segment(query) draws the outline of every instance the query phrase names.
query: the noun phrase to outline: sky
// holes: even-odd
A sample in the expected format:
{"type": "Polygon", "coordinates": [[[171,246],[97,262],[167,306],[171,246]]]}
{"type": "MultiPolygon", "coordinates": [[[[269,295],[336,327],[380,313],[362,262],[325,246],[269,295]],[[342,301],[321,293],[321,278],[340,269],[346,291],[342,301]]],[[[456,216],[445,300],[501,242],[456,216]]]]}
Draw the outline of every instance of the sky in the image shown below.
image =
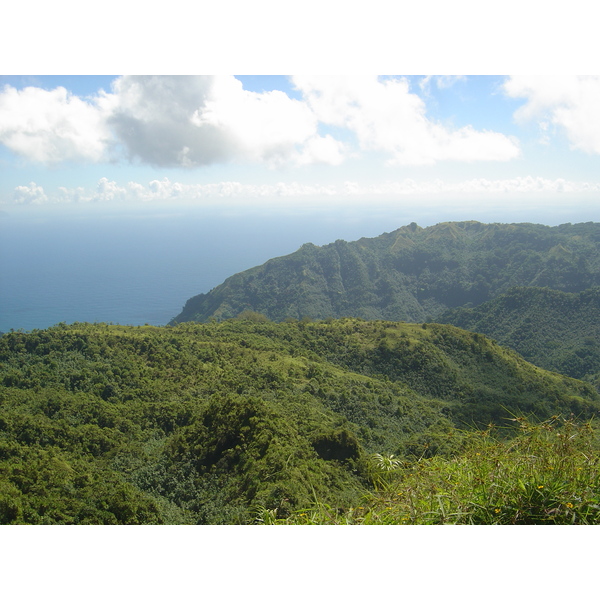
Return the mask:
{"type": "Polygon", "coordinates": [[[388,75],[346,73],[335,75],[36,75],[0,75],[0,211],[29,205],[31,212],[56,205],[151,206],[246,207],[280,209],[351,207],[361,211],[417,205],[441,216],[484,220],[558,222],[596,220],[600,183],[600,75],[388,75]]]}
{"type": "Polygon", "coordinates": [[[168,11],[108,0],[99,9],[84,11],[74,0],[56,0],[53,4],[24,0],[6,7],[0,50],[0,172],[0,215],[57,213],[77,206],[80,210],[166,210],[181,205],[222,210],[266,210],[283,214],[332,210],[422,217],[426,221],[455,220],[561,222],[598,220],[597,203],[600,192],[600,79],[597,73],[598,35],[586,1],[543,3],[533,0],[505,0],[501,5],[462,0],[451,3],[436,0],[399,7],[385,0],[371,0],[368,6],[325,0],[294,2],[222,0],[192,12],[184,0],[171,0],[168,11]]]}

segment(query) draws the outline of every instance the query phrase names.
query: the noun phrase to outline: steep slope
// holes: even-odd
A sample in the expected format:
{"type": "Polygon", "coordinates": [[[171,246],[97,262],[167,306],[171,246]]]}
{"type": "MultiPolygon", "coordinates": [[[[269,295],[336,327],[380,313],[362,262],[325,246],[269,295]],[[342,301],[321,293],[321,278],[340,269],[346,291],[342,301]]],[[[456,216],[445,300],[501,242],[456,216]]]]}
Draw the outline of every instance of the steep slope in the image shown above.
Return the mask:
{"type": "Polygon", "coordinates": [[[268,261],[264,264],[234,275],[209,292],[191,298],[172,322],[220,320],[233,317],[245,310],[260,312],[276,322],[291,318],[321,318],[352,316],[368,319],[402,320],[416,322],[434,319],[445,310],[468,304],[478,305],[516,286],[541,286],[568,292],[577,292],[600,284],[600,224],[590,223],[553,227],[529,224],[485,224],[472,222],[440,223],[425,229],[413,224],[375,238],[363,238],[354,242],[339,241],[320,247],[307,243],[293,254],[268,261]]]}
{"type": "Polygon", "coordinates": [[[450,323],[459,327],[484,334],[517,351],[528,360],[545,369],[556,371],[575,378],[581,378],[600,383],[600,288],[595,288],[575,294],[544,288],[517,288],[475,308],[460,308],[447,311],[438,317],[439,322],[450,323]]]}
{"type": "Polygon", "coordinates": [[[545,418],[557,414],[591,416],[599,414],[600,397],[590,384],[543,371],[485,337],[446,325],[423,325],[346,319],[327,323],[278,323],[237,320],[206,324],[188,323],[165,328],[77,324],[28,333],[12,332],[0,337],[0,523],[251,523],[257,510],[277,508],[281,517],[318,499],[343,509],[355,505],[369,487],[368,453],[389,452],[408,457],[450,452],[459,440],[455,427],[504,423],[506,418],[524,411],[545,418]]]}

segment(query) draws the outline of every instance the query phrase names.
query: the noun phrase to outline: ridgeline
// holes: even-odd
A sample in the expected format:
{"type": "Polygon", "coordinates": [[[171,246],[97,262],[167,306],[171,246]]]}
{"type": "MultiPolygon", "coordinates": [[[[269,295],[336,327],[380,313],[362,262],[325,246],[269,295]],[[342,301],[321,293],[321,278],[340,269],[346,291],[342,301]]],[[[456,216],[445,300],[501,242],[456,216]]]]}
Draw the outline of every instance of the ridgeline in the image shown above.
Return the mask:
{"type": "Polygon", "coordinates": [[[600,385],[600,288],[593,288],[577,293],[568,293],[546,288],[522,288],[518,287],[494,299],[474,308],[459,308],[447,311],[438,317],[439,322],[453,324],[458,327],[482,333],[515,350],[529,361],[544,368],[600,385]]]}
{"type": "Polygon", "coordinates": [[[307,317],[315,319],[350,317],[416,322],[435,320],[447,309],[486,302],[516,286],[535,286],[575,293],[600,285],[600,223],[565,224],[555,227],[530,224],[486,224],[470,221],[440,224],[425,228],[412,224],[374,238],[365,238],[352,242],[339,241],[320,247],[306,243],[295,253],[268,261],[264,264],[234,275],[209,292],[189,299],[181,312],[172,322],[221,320],[234,317],[246,310],[258,312],[275,321],[307,317]]]}

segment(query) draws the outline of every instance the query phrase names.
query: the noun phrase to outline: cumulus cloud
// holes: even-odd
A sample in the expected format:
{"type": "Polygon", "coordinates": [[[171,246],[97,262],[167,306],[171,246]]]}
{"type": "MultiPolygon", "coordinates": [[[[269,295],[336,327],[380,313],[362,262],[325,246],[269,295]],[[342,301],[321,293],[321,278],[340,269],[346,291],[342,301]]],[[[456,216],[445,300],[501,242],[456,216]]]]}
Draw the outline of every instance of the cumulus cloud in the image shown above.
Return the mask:
{"type": "Polygon", "coordinates": [[[559,178],[553,180],[540,177],[527,176],[508,179],[493,180],[485,178],[478,178],[452,183],[438,179],[423,181],[419,181],[409,178],[399,181],[391,181],[367,185],[362,185],[356,182],[345,182],[336,193],[340,194],[374,196],[380,195],[391,196],[397,195],[402,196],[441,195],[448,194],[456,195],[475,194],[482,199],[491,195],[508,194],[570,193],[577,194],[592,192],[600,192],[600,184],[585,182],[574,182],[559,178]]]}
{"type": "Polygon", "coordinates": [[[34,181],[28,185],[15,187],[13,198],[14,203],[19,204],[40,204],[48,202],[48,198],[45,193],[42,187],[37,185],[34,181]]]}
{"type": "Polygon", "coordinates": [[[202,128],[193,118],[209,98],[214,77],[138,77],[128,76],[119,78],[113,84],[113,105],[108,121],[131,159],[159,166],[189,166],[224,161],[231,157],[233,142],[216,126],[208,123],[202,128]]]}
{"type": "Polygon", "coordinates": [[[427,118],[425,104],[419,96],[411,92],[408,80],[403,78],[381,80],[370,76],[334,77],[317,76],[313,77],[294,77],[293,81],[319,120],[330,125],[349,129],[355,134],[361,148],[366,151],[379,151],[390,155],[389,164],[420,165],[433,164],[441,160],[472,161],[490,160],[503,161],[513,159],[519,155],[519,147],[515,141],[500,133],[488,131],[478,131],[470,126],[452,130],[427,118]]]}
{"type": "Polygon", "coordinates": [[[122,76],[114,81],[110,93],[103,92],[84,100],[59,87],[51,91],[30,87],[20,90],[6,85],[0,93],[0,142],[18,154],[38,162],[53,164],[69,160],[100,162],[116,158],[116,149],[120,148],[130,160],[161,167],[195,167],[215,163],[238,162],[262,163],[272,166],[320,163],[339,164],[343,161],[344,145],[330,137],[319,135],[317,117],[304,102],[291,98],[280,90],[258,93],[245,90],[241,82],[232,76],[122,76]]]}
{"type": "Polygon", "coordinates": [[[110,135],[102,109],[98,104],[80,99],[61,87],[49,91],[29,86],[20,91],[10,86],[5,86],[0,93],[0,142],[17,154],[41,163],[54,164],[65,161],[89,161],[94,162],[104,159],[110,135]]]}
{"type": "Polygon", "coordinates": [[[281,91],[257,93],[244,90],[240,81],[232,77],[217,77],[211,79],[205,102],[193,113],[192,122],[200,130],[207,127],[217,130],[226,142],[229,153],[233,156],[240,155],[247,159],[275,165],[290,161],[298,161],[304,164],[315,162],[339,162],[339,152],[342,147],[334,145],[332,139],[319,136],[317,130],[318,124],[315,116],[305,103],[292,99],[281,91]],[[302,153],[298,155],[297,148],[303,145],[302,153]]]}
{"type": "MultiPolygon", "coordinates": [[[[500,133],[476,130],[470,127],[452,130],[427,118],[424,100],[410,91],[408,81],[401,78],[380,80],[376,77],[298,77],[293,80],[304,97],[299,101],[278,90],[259,93],[248,91],[234,76],[122,76],[113,81],[111,90],[86,99],[74,96],[61,87],[49,91],[32,87],[21,90],[6,85],[0,93],[0,142],[18,154],[49,165],[71,160],[100,162],[119,159],[119,151],[132,161],[162,167],[195,167],[217,163],[239,162],[264,164],[268,166],[324,164],[339,165],[353,152],[343,140],[344,131],[324,133],[318,128],[323,124],[350,130],[356,137],[362,150],[382,152],[394,164],[430,164],[443,160],[509,160],[519,154],[516,143],[500,133]]],[[[438,79],[437,86],[449,85],[454,80],[438,79]]]]}
{"type": "Polygon", "coordinates": [[[49,91],[33,87],[20,90],[6,85],[0,93],[0,142],[16,153],[34,161],[51,164],[72,160],[100,162],[116,158],[116,149],[120,147],[130,160],[162,167],[191,167],[232,161],[258,163],[276,166],[287,164],[303,165],[317,163],[339,164],[342,160],[343,144],[319,135],[317,119],[305,103],[294,99],[279,91],[256,93],[245,90],[240,81],[231,76],[155,76],[147,77],[125,76],[115,80],[110,93],[103,92],[86,100],[74,96],[61,87],[49,91]]]}
{"type": "Polygon", "coordinates": [[[230,161],[262,163],[272,166],[319,163],[340,164],[344,147],[329,136],[322,137],[318,133],[318,123],[315,116],[305,103],[291,98],[281,91],[273,91],[258,93],[245,90],[240,81],[231,76],[207,76],[137,77],[120,77],[112,88],[117,99],[109,121],[130,156],[158,166],[195,166],[230,161]]]}
{"type": "Polygon", "coordinates": [[[543,133],[542,141],[547,143],[550,123],[565,133],[573,148],[592,154],[600,154],[600,76],[555,76],[518,76],[508,78],[503,86],[504,93],[513,98],[523,98],[527,101],[515,112],[515,119],[521,123],[532,120],[537,120],[543,133]]]}
{"type": "Polygon", "coordinates": [[[480,200],[491,197],[518,195],[532,197],[543,195],[547,197],[568,194],[572,196],[582,196],[600,193],[600,183],[568,181],[562,178],[550,179],[539,177],[528,176],[497,180],[479,178],[450,183],[439,179],[420,181],[408,178],[371,184],[349,181],[338,184],[310,184],[295,182],[280,182],[269,184],[245,184],[234,180],[207,184],[185,184],[164,178],[143,184],[132,181],[122,184],[101,177],[94,190],[60,187],[57,193],[46,194],[43,188],[32,182],[28,185],[15,188],[12,202],[36,204],[48,202],[73,203],[122,203],[126,202],[185,203],[208,203],[225,199],[244,201],[250,200],[269,201],[281,199],[330,197],[340,199],[356,197],[380,198],[437,196],[444,197],[476,197],[480,200]]]}
{"type": "Polygon", "coordinates": [[[316,163],[335,165],[341,164],[347,156],[347,150],[344,144],[334,139],[330,134],[323,136],[313,136],[306,141],[302,150],[295,160],[298,165],[304,165],[316,163]]]}

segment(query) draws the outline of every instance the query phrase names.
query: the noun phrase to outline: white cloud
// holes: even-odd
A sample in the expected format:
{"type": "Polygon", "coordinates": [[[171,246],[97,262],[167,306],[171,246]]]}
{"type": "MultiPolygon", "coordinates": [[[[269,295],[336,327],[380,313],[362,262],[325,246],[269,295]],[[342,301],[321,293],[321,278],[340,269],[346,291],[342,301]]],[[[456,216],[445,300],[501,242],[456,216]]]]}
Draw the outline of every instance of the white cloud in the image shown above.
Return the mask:
{"type": "Polygon", "coordinates": [[[303,94],[308,104],[321,122],[338,127],[346,128],[354,132],[362,149],[366,151],[379,151],[390,155],[389,164],[410,165],[420,165],[433,164],[442,160],[469,161],[496,160],[505,161],[519,156],[519,148],[515,141],[500,133],[487,131],[478,131],[469,126],[452,130],[427,118],[425,104],[421,98],[410,91],[408,80],[404,78],[380,80],[376,77],[365,76],[337,77],[320,76],[314,77],[298,77],[293,78],[294,84],[303,94]]]}
{"type": "MultiPolygon", "coordinates": [[[[0,92],[0,143],[19,155],[50,166],[67,161],[99,163],[118,159],[119,148],[133,161],[164,167],[195,167],[216,163],[243,162],[277,167],[285,165],[303,166],[317,163],[340,165],[353,151],[337,137],[350,130],[363,152],[377,152],[394,165],[425,165],[443,161],[507,161],[520,155],[517,142],[501,133],[465,127],[452,129],[428,117],[425,102],[410,90],[409,81],[403,78],[388,79],[366,76],[338,77],[295,77],[293,81],[304,97],[298,101],[279,91],[258,93],[245,90],[240,81],[231,76],[173,76],[141,77],[127,76],[116,79],[111,92],[84,99],[73,95],[61,87],[51,90],[29,87],[19,90],[7,85],[0,92]],[[320,124],[341,128],[324,134],[318,130],[320,124]]],[[[600,153],[600,76],[514,77],[507,79],[502,88],[507,96],[526,100],[514,115],[518,122],[538,121],[541,143],[549,143],[554,132],[563,130],[573,148],[592,154],[600,153]]],[[[429,77],[420,81],[423,90],[433,83],[440,88],[455,83],[458,78],[429,77]]],[[[110,194],[108,189],[96,193],[99,200],[110,194]]]]}
{"type": "Polygon", "coordinates": [[[261,163],[271,167],[320,163],[341,164],[345,147],[330,136],[319,136],[317,118],[306,103],[291,98],[280,90],[258,93],[245,90],[241,82],[232,76],[124,76],[114,80],[111,93],[100,93],[87,101],[72,95],[61,87],[49,91],[33,87],[20,90],[6,85],[0,93],[0,142],[16,153],[34,161],[51,164],[72,160],[102,162],[117,158],[116,151],[120,146],[130,160],[161,167],[195,167],[209,164],[234,162],[261,163]]]}
{"type": "Polygon", "coordinates": [[[399,181],[391,181],[367,185],[362,185],[356,182],[346,182],[335,192],[341,195],[392,196],[451,195],[475,194],[482,200],[491,195],[495,196],[499,194],[536,194],[543,193],[547,194],[566,193],[578,194],[592,192],[600,192],[600,183],[578,182],[567,181],[561,178],[553,180],[540,177],[527,176],[509,179],[495,180],[479,178],[452,183],[437,179],[425,181],[416,181],[410,178],[399,181]]]}
{"type": "Polygon", "coordinates": [[[127,201],[131,195],[127,189],[120,186],[115,182],[111,181],[104,177],[99,180],[94,194],[89,199],[89,201],[96,202],[120,202],[127,201]]]}
{"type": "Polygon", "coordinates": [[[527,102],[515,112],[515,119],[521,123],[531,120],[537,120],[544,132],[542,141],[548,143],[548,122],[564,131],[573,148],[592,154],[600,154],[600,76],[556,76],[520,76],[510,77],[503,85],[504,92],[509,96],[515,98],[524,98],[527,102]]]}
{"type": "Polygon", "coordinates": [[[54,164],[70,160],[95,162],[104,158],[110,136],[102,112],[96,104],[87,102],[71,94],[61,87],[48,91],[30,86],[19,91],[10,86],[5,86],[0,93],[0,142],[16,153],[34,161],[47,164],[54,164]]]}
{"type": "Polygon", "coordinates": [[[200,127],[193,120],[195,112],[206,102],[211,87],[212,77],[139,77],[127,76],[118,78],[113,84],[112,105],[108,120],[118,139],[131,159],[158,166],[187,166],[225,161],[230,153],[227,149],[228,141],[215,126],[200,127]]]}
{"type": "Polygon", "coordinates": [[[295,160],[298,165],[304,165],[318,163],[334,165],[338,165],[342,163],[346,157],[347,151],[344,144],[334,139],[330,134],[323,136],[313,136],[306,141],[302,151],[295,160]]]}
{"type": "MultiPolygon", "coordinates": [[[[15,152],[32,160],[50,164],[73,160],[100,162],[118,159],[119,148],[131,161],[163,167],[195,167],[216,163],[244,162],[277,167],[285,165],[301,166],[317,163],[340,165],[352,151],[333,133],[321,134],[319,124],[334,125],[354,133],[362,150],[388,154],[389,163],[407,165],[431,164],[441,160],[475,161],[484,160],[509,160],[519,154],[516,143],[500,133],[476,130],[470,127],[452,130],[427,118],[425,103],[411,91],[406,79],[379,80],[375,77],[297,77],[294,81],[305,97],[297,101],[279,90],[258,93],[245,90],[241,82],[232,76],[126,76],[115,79],[110,93],[101,92],[93,98],[80,99],[60,87],[50,91],[32,87],[19,90],[6,85],[0,93],[0,142],[15,152]]],[[[437,86],[449,85],[453,80],[436,78],[437,86]]]]}
{"type": "Polygon", "coordinates": [[[40,204],[45,203],[49,200],[42,187],[37,185],[35,182],[31,182],[29,185],[16,187],[13,196],[13,202],[16,204],[40,204]]]}
{"type": "MultiPolygon", "coordinates": [[[[234,151],[254,160],[277,164],[281,161],[287,161],[295,155],[295,146],[309,142],[312,147],[318,148],[321,142],[328,143],[317,135],[317,122],[315,116],[304,103],[290,98],[282,91],[273,91],[260,94],[244,90],[240,81],[232,77],[215,78],[209,98],[203,107],[194,113],[195,122],[202,126],[208,124],[218,127],[234,144],[234,151]]],[[[310,147],[306,146],[304,152],[310,156],[310,147]]],[[[326,152],[323,156],[327,161],[328,157],[326,152]]]]}
{"type": "Polygon", "coordinates": [[[241,82],[231,76],[210,76],[135,77],[129,76],[117,79],[113,89],[116,100],[109,121],[131,157],[159,166],[194,166],[233,161],[263,163],[269,166],[278,166],[289,163],[308,164],[315,162],[340,163],[340,148],[331,141],[318,135],[316,118],[306,104],[291,98],[281,91],[257,93],[244,90],[241,82]]]}
{"type": "Polygon", "coordinates": [[[68,204],[73,203],[82,203],[89,202],[91,198],[90,196],[83,187],[69,188],[62,186],[58,187],[58,193],[52,197],[51,201],[58,203],[68,204]]]}
{"type": "Polygon", "coordinates": [[[600,183],[569,181],[561,178],[553,179],[528,176],[509,179],[494,180],[479,178],[452,183],[438,179],[419,181],[409,178],[372,184],[363,184],[356,181],[348,181],[338,184],[305,184],[297,182],[279,182],[271,184],[246,184],[235,181],[226,181],[208,184],[186,184],[171,181],[167,178],[151,181],[146,185],[131,181],[123,185],[102,177],[94,190],[59,187],[57,193],[49,195],[35,183],[14,188],[13,203],[69,203],[110,202],[114,203],[137,202],[209,204],[214,201],[219,202],[224,198],[244,202],[251,200],[266,201],[300,198],[305,199],[327,197],[344,203],[344,199],[362,197],[370,202],[378,198],[411,197],[416,199],[428,196],[474,198],[482,202],[487,198],[502,196],[535,197],[583,196],[600,193],[600,183]]]}

